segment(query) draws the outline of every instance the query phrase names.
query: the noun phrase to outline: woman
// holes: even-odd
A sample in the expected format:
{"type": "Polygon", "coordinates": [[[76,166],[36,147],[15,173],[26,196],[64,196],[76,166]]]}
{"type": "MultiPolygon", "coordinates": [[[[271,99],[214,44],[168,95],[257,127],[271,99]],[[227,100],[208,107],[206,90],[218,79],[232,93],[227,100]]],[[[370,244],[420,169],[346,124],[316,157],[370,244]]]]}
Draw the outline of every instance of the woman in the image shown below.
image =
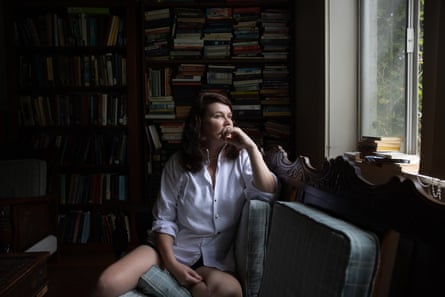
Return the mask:
{"type": "Polygon", "coordinates": [[[172,156],[165,165],[162,173],[160,194],[153,211],[154,218],[151,233],[154,243],[140,246],[106,269],[99,278],[96,296],[117,296],[135,287],[139,277],[153,265],[158,265],[168,270],[180,284],[188,288],[194,297],[227,296],[243,296],[240,284],[234,275],[235,266],[232,243],[243,204],[246,199],[258,198],[271,201],[275,198],[277,190],[277,180],[267,167],[254,141],[245,132],[233,125],[231,101],[226,97],[217,93],[203,93],[192,108],[184,127],[180,151],[172,156]]]}

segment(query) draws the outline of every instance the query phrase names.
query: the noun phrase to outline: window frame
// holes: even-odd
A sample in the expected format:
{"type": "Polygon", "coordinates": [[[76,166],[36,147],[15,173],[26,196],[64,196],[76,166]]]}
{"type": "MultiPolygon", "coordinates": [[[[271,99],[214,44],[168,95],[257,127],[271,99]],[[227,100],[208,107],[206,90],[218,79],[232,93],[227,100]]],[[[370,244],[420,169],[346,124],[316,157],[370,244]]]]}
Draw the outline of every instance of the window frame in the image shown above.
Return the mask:
{"type": "MultiPolygon", "coordinates": [[[[405,34],[405,122],[404,141],[401,150],[408,154],[419,154],[419,138],[418,85],[420,83],[418,75],[419,69],[418,59],[419,51],[419,35],[418,28],[420,28],[419,17],[419,0],[406,0],[407,4],[407,10],[405,34]]],[[[364,118],[362,114],[363,110],[364,90],[362,74],[364,62],[363,55],[366,54],[363,47],[366,42],[364,36],[368,38],[369,35],[364,33],[363,16],[366,12],[364,2],[369,0],[360,0],[358,4],[358,81],[358,104],[357,102],[358,125],[357,136],[359,140],[363,135],[363,124],[364,118]]]]}

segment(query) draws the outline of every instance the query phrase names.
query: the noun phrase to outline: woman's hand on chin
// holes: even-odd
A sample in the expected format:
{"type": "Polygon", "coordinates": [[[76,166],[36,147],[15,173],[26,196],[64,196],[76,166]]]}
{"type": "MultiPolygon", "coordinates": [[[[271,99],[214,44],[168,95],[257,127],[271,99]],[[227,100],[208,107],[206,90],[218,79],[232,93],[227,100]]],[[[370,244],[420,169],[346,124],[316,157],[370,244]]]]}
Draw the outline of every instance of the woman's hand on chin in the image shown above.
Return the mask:
{"type": "Polygon", "coordinates": [[[256,144],[254,142],[241,128],[237,127],[227,126],[229,127],[225,127],[222,133],[222,137],[225,142],[233,145],[237,147],[238,148],[244,148],[248,149],[252,147],[256,147],[256,144]]]}

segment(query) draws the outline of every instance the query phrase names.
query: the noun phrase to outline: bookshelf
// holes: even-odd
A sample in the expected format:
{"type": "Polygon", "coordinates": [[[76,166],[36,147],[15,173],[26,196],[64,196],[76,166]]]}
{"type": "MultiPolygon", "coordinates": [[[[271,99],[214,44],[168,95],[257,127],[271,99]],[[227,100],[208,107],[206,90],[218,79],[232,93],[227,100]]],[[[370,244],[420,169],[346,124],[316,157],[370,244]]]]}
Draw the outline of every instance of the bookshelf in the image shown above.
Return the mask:
{"type": "Polygon", "coordinates": [[[8,67],[13,83],[8,90],[13,108],[18,113],[15,121],[16,139],[12,140],[17,146],[31,150],[54,149],[57,153],[57,200],[59,241],[66,244],[104,243],[111,244],[113,232],[117,225],[125,227],[130,242],[136,240],[135,207],[141,200],[142,185],[141,178],[140,120],[140,93],[138,57],[137,52],[139,48],[137,38],[136,3],[131,1],[111,0],[105,4],[101,1],[72,0],[62,2],[53,0],[37,1],[20,0],[7,5],[10,12],[6,32],[10,42],[8,67]]]}
{"type": "Polygon", "coordinates": [[[201,91],[208,90],[226,93],[232,101],[235,123],[241,127],[263,148],[277,143],[292,152],[295,145],[292,136],[295,104],[292,99],[294,90],[289,84],[293,71],[294,63],[292,54],[294,22],[291,15],[294,1],[155,1],[146,0],[141,2],[141,43],[144,50],[141,54],[144,62],[143,79],[145,150],[147,200],[152,202],[157,195],[159,178],[164,163],[177,148],[180,140],[183,122],[193,100],[201,91]]]}

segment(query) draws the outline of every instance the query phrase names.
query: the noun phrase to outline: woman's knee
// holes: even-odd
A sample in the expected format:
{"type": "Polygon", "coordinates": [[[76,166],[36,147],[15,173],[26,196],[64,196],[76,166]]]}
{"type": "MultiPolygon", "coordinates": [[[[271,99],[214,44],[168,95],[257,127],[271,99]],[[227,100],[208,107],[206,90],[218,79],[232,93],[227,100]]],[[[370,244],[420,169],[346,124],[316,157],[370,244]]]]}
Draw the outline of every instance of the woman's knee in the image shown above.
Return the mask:
{"type": "Polygon", "coordinates": [[[240,286],[235,284],[233,285],[222,285],[222,284],[214,288],[214,289],[211,296],[226,297],[242,297],[242,290],[240,286]]]}
{"type": "Polygon", "coordinates": [[[99,297],[106,296],[117,296],[135,287],[140,276],[153,265],[159,263],[159,258],[152,248],[147,246],[142,246],[135,249],[123,258],[106,268],[101,274],[97,280],[96,284],[95,295],[99,297]]]}
{"type": "Polygon", "coordinates": [[[242,297],[242,290],[240,282],[232,274],[220,271],[210,268],[199,269],[203,274],[208,290],[210,294],[209,295],[213,297],[242,297]]]}
{"type": "Polygon", "coordinates": [[[120,282],[121,284],[119,273],[116,273],[111,270],[113,269],[105,269],[107,270],[103,271],[99,277],[96,282],[95,294],[94,295],[95,297],[99,297],[112,296],[116,295],[116,292],[120,291],[120,282]]]}

